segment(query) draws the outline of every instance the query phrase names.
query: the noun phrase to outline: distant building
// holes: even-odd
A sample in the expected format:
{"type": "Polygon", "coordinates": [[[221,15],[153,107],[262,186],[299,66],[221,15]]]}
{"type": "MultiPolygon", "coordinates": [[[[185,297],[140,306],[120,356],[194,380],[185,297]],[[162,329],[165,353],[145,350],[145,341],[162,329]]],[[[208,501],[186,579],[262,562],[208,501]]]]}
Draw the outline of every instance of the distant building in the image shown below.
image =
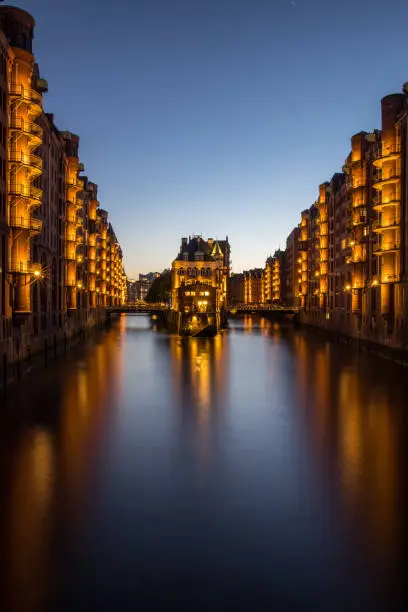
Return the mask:
{"type": "Polygon", "coordinates": [[[264,270],[261,268],[256,268],[248,271],[244,271],[244,304],[260,304],[264,302],[264,270]]]}
{"type": "Polygon", "coordinates": [[[150,272],[146,274],[139,274],[139,279],[137,280],[132,279],[128,281],[128,302],[131,303],[135,302],[139,300],[143,302],[146,298],[155,279],[159,278],[162,275],[158,272],[150,272]]]}
{"type": "Polygon", "coordinates": [[[272,303],[281,303],[285,302],[286,294],[286,281],[285,258],[285,252],[279,249],[271,256],[267,258],[264,273],[264,282],[263,297],[265,302],[272,303]]]}
{"type": "Polygon", "coordinates": [[[127,299],[128,303],[134,303],[136,300],[136,288],[135,283],[136,283],[135,279],[129,279],[128,277],[127,282],[127,299]]]}
{"type": "Polygon", "coordinates": [[[159,278],[161,274],[158,272],[150,272],[146,274],[139,274],[139,281],[146,281],[152,283],[153,283],[155,279],[159,278]]]}
{"type": "Polygon", "coordinates": [[[299,297],[301,289],[302,261],[298,248],[299,240],[298,241],[299,230],[296,226],[289,235],[286,241],[286,260],[285,265],[286,287],[286,301],[289,306],[297,306],[299,302],[299,297]]]}
{"type": "Polygon", "coordinates": [[[244,303],[244,273],[237,273],[231,275],[228,281],[228,302],[229,306],[231,306],[244,303]]]}

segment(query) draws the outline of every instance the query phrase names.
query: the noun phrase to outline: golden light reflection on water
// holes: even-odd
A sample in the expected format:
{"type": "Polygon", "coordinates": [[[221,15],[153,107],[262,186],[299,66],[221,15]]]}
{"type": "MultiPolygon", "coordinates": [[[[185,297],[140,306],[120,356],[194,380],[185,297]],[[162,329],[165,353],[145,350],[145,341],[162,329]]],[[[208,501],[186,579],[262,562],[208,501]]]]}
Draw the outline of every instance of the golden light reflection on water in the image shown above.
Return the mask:
{"type": "MultiPolygon", "coordinates": [[[[52,590],[50,579],[53,574],[50,546],[53,525],[60,520],[55,514],[60,511],[70,516],[70,521],[82,512],[89,479],[92,475],[92,460],[101,441],[101,431],[113,396],[119,396],[123,367],[123,348],[117,337],[126,332],[122,320],[117,329],[104,337],[102,342],[92,347],[75,367],[65,367],[61,379],[61,406],[52,406],[52,419],[55,423],[24,430],[11,449],[8,501],[8,505],[3,526],[7,544],[3,551],[6,557],[8,594],[10,598],[10,610],[42,611],[52,590]]],[[[42,407],[47,408],[45,396],[41,394],[42,407]]],[[[38,400],[32,408],[41,409],[38,400]]]]}
{"type": "MultiPolygon", "coordinates": [[[[404,478],[398,456],[402,454],[399,431],[401,410],[406,406],[403,384],[394,385],[383,371],[382,363],[303,333],[294,333],[264,319],[259,320],[248,315],[243,320],[242,342],[253,352],[253,368],[263,354],[246,334],[262,335],[271,346],[283,343],[292,357],[287,373],[293,390],[292,406],[282,406],[282,414],[290,413],[303,427],[301,434],[307,438],[314,475],[326,474],[340,499],[342,521],[350,526],[352,538],[362,543],[386,567],[395,556],[395,548],[402,529],[402,512],[399,506],[399,491],[404,478]]],[[[61,366],[59,383],[59,400],[51,399],[52,415],[41,414],[13,440],[8,461],[6,505],[2,527],[5,545],[0,553],[7,561],[7,578],[16,609],[42,612],[46,595],[52,590],[53,562],[51,548],[54,526],[60,524],[72,526],[83,517],[89,485],[94,479],[98,453],[103,453],[104,436],[109,429],[111,416],[121,399],[125,368],[125,343],[131,341],[126,334],[126,317],[121,317],[117,328],[107,335],[72,366],[61,366]]],[[[168,338],[169,356],[171,363],[173,396],[169,406],[188,440],[192,439],[199,465],[205,475],[215,432],[222,422],[224,411],[229,410],[229,418],[234,418],[234,407],[229,405],[229,385],[234,374],[234,334],[224,333],[213,339],[194,339],[168,338]]]]}
{"type": "Polygon", "coordinates": [[[124,370],[123,344],[120,340],[120,336],[126,333],[126,319],[123,315],[119,321],[118,327],[111,333],[105,336],[103,342],[97,344],[76,369],[71,371],[64,384],[63,397],[60,415],[60,444],[62,449],[63,469],[67,499],[66,508],[71,512],[79,508],[82,497],[85,491],[92,459],[97,453],[105,420],[105,415],[109,408],[120,396],[124,370]]]}
{"type": "Polygon", "coordinates": [[[392,387],[388,387],[385,377],[378,386],[381,376],[381,361],[372,360],[377,369],[377,374],[368,367],[362,370],[359,364],[371,358],[364,355],[360,358],[356,352],[315,339],[311,336],[300,334],[294,337],[293,344],[297,365],[296,383],[299,406],[308,406],[308,417],[311,433],[312,453],[319,469],[332,466],[331,478],[338,486],[345,507],[345,515],[356,530],[354,536],[364,538],[365,544],[369,543],[373,555],[385,563],[389,562],[395,552],[395,541],[402,526],[398,522],[398,488],[401,484],[401,467],[398,463],[398,412],[403,402],[402,398],[393,399],[392,387]],[[344,357],[338,358],[341,350],[344,357]]]}
{"type": "Polygon", "coordinates": [[[50,511],[54,493],[55,471],[55,451],[51,434],[44,430],[36,429],[25,433],[21,440],[19,451],[15,456],[10,479],[11,485],[9,512],[6,531],[8,543],[8,565],[9,583],[16,596],[14,602],[17,608],[34,610],[40,605],[49,587],[49,577],[48,573],[49,555],[48,548],[51,530],[50,511]]]}
{"type": "Polygon", "coordinates": [[[172,365],[174,397],[174,403],[179,409],[188,411],[187,417],[190,421],[195,423],[197,447],[198,454],[203,461],[207,460],[209,456],[210,430],[212,420],[218,418],[220,406],[224,405],[226,400],[228,344],[225,334],[220,334],[213,339],[199,338],[182,339],[177,337],[170,338],[170,350],[172,365]]]}

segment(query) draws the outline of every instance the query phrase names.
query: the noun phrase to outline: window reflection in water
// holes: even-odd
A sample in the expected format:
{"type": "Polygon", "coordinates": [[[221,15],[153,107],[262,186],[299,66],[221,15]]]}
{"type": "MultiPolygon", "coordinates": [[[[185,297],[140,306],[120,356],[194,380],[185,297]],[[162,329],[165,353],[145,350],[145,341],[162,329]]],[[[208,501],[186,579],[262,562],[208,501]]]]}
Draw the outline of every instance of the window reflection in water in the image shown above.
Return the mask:
{"type": "Polygon", "coordinates": [[[170,337],[170,351],[172,363],[174,398],[173,402],[176,410],[181,413],[182,422],[187,426],[194,427],[197,452],[202,461],[206,461],[209,457],[212,433],[216,430],[220,414],[227,400],[228,373],[227,368],[228,347],[226,334],[220,334],[213,338],[194,338],[184,339],[176,337],[170,337]]]}
{"type": "Polygon", "coordinates": [[[296,374],[295,381],[299,408],[307,411],[310,446],[317,472],[325,473],[331,484],[340,493],[346,517],[351,528],[350,537],[359,540],[368,548],[375,559],[386,566],[394,561],[396,552],[395,544],[403,527],[398,521],[398,488],[401,482],[401,465],[398,461],[398,425],[404,400],[404,387],[400,383],[396,366],[366,355],[360,355],[352,349],[327,343],[308,334],[299,333],[292,338],[292,347],[296,361],[296,374]],[[397,384],[393,385],[385,373],[388,369],[392,376],[397,375],[397,384]]]}
{"type": "Polygon", "coordinates": [[[101,433],[113,396],[119,396],[123,366],[123,347],[118,340],[125,331],[125,317],[113,331],[104,336],[99,343],[90,347],[82,359],[70,366],[62,363],[57,370],[49,373],[53,379],[44,387],[34,385],[30,399],[22,393],[10,408],[29,415],[29,421],[37,424],[30,426],[24,423],[13,439],[7,441],[9,471],[6,477],[7,487],[2,493],[6,499],[1,541],[6,543],[0,552],[5,558],[7,593],[11,610],[42,611],[52,592],[53,561],[51,544],[55,525],[66,515],[70,521],[80,519],[92,473],[92,462],[101,440],[101,433]],[[44,390],[49,387],[54,391],[49,399],[44,390]],[[61,398],[59,407],[56,398],[61,398]]]}
{"type": "MultiPolygon", "coordinates": [[[[30,398],[12,408],[30,416],[6,442],[0,467],[5,491],[3,520],[0,526],[4,547],[0,551],[14,607],[32,612],[43,610],[46,597],[51,590],[55,560],[51,556],[55,526],[62,527],[67,539],[86,514],[93,483],[98,477],[98,461],[105,455],[107,432],[112,433],[112,418],[121,419],[124,431],[134,406],[121,411],[124,385],[132,389],[131,398],[143,391],[134,386],[131,358],[144,360],[142,365],[158,374],[148,391],[167,417],[172,446],[188,448],[188,459],[196,457],[198,470],[188,472],[192,479],[205,475],[210,481],[209,461],[217,469],[218,451],[229,453],[230,425],[246,423],[240,433],[245,441],[251,437],[252,411],[266,424],[258,447],[255,443],[245,459],[250,465],[255,457],[273,456],[262,445],[270,445],[282,420],[299,435],[281,441],[289,457],[298,450],[289,445],[298,439],[307,474],[321,496],[325,520],[338,519],[345,534],[345,545],[365,556],[364,561],[374,561],[376,570],[390,573],[397,564],[398,542],[403,542],[403,514],[399,497],[404,479],[403,452],[407,387],[397,367],[367,355],[360,355],[350,348],[325,342],[312,334],[247,315],[231,323],[231,330],[212,339],[185,339],[146,332],[143,355],[139,349],[140,334],[133,333],[129,322],[122,316],[118,326],[72,364],[61,364],[43,384],[30,390],[30,398]],[[238,415],[231,398],[245,392],[248,398],[238,415]],[[278,385],[285,392],[273,393],[278,385]],[[274,412],[274,400],[280,409],[274,412]]],[[[165,462],[173,476],[186,475],[183,462],[165,457],[165,462]]],[[[242,468],[233,452],[228,457],[238,471],[242,468]]],[[[287,482],[288,489],[300,484],[287,482]]],[[[188,482],[187,495],[194,483],[188,482]]],[[[261,460],[259,470],[265,469],[261,460]]]]}

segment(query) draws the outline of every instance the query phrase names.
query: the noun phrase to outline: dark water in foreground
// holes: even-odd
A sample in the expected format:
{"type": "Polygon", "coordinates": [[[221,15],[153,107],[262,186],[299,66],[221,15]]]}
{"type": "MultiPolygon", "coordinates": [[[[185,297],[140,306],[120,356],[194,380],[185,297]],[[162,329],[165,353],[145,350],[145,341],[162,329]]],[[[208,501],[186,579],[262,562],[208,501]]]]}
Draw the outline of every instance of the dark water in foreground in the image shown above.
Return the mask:
{"type": "Polygon", "coordinates": [[[149,331],[146,317],[123,317],[118,326],[71,360],[29,376],[0,413],[0,609],[5,610],[182,610],[399,610],[403,600],[406,555],[408,371],[369,355],[359,355],[345,346],[332,345],[308,333],[279,328],[249,316],[215,339],[184,340],[149,331]]]}

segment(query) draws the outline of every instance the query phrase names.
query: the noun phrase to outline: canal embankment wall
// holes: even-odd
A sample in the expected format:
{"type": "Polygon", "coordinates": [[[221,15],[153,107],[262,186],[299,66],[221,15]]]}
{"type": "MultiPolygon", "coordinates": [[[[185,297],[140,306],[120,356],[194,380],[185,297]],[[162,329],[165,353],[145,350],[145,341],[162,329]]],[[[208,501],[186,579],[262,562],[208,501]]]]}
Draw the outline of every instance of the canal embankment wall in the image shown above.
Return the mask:
{"type": "Polygon", "coordinates": [[[345,343],[352,345],[358,350],[370,352],[384,358],[408,367],[408,331],[402,328],[389,328],[386,320],[365,322],[361,321],[358,315],[351,317],[341,314],[327,319],[322,312],[300,311],[299,316],[299,322],[301,326],[306,327],[334,342],[345,343]]]}
{"type": "Polygon", "coordinates": [[[72,347],[87,340],[89,336],[110,325],[110,319],[106,308],[95,308],[84,312],[78,311],[69,312],[61,321],[54,321],[47,318],[42,321],[32,320],[26,324],[12,327],[12,331],[8,338],[3,339],[0,344],[0,394],[5,391],[9,384],[22,378],[25,373],[36,367],[42,367],[51,361],[67,354],[72,347]]]}

